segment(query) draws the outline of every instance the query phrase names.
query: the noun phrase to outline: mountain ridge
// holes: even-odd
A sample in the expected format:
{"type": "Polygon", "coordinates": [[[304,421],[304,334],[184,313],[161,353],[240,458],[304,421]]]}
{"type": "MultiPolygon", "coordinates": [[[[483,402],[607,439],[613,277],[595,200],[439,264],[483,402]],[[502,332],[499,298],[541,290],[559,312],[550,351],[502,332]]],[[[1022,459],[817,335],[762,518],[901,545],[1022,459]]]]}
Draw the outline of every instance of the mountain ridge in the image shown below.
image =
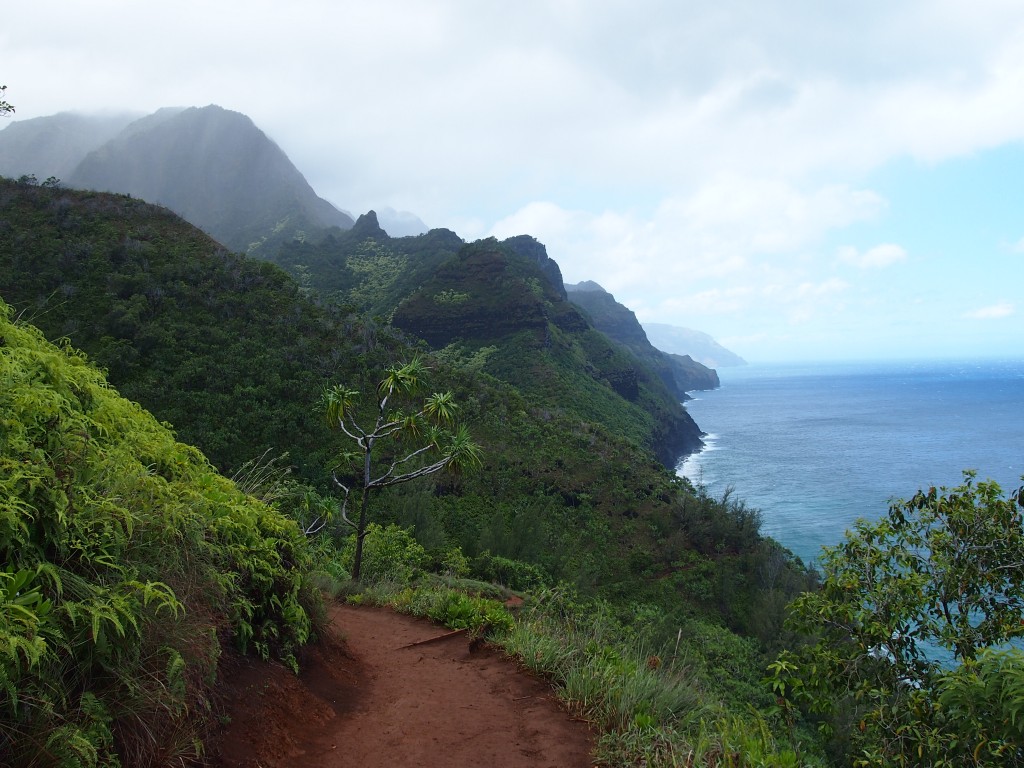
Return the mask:
{"type": "Polygon", "coordinates": [[[577,284],[566,286],[568,298],[585,312],[598,330],[626,346],[629,350],[653,369],[667,386],[682,400],[690,399],[687,392],[714,389],[720,386],[718,375],[713,369],[693,360],[690,356],[667,353],[653,345],[633,312],[615,300],[614,296],[592,280],[577,284]]]}
{"type": "Polygon", "coordinates": [[[660,323],[644,323],[643,327],[648,337],[655,346],[671,354],[688,355],[699,363],[713,368],[742,366],[747,364],[746,360],[718,343],[711,335],[697,330],[660,323]]]}
{"type": "Polygon", "coordinates": [[[245,115],[213,105],[200,108],[192,107],[177,111],[162,110],[127,126],[120,134],[86,156],[67,180],[70,186],[129,194],[170,208],[233,250],[247,252],[263,239],[283,229],[296,234],[306,228],[351,227],[352,219],[318,196],[280,148],[245,115]]]}
{"type": "MultiPolygon", "coordinates": [[[[127,113],[106,118],[68,113],[12,123],[0,132],[0,173],[15,178],[30,174],[39,178],[56,177],[67,186],[132,195],[170,208],[232,250],[246,253],[272,249],[281,241],[332,228],[347,229],[354,219],[317,195],[283,151],[245,115],[214,105],[203,107],[166,107],[144,116],[127,113]]],[[[404,225],[416,227],[417,219],[404,225]]]]}

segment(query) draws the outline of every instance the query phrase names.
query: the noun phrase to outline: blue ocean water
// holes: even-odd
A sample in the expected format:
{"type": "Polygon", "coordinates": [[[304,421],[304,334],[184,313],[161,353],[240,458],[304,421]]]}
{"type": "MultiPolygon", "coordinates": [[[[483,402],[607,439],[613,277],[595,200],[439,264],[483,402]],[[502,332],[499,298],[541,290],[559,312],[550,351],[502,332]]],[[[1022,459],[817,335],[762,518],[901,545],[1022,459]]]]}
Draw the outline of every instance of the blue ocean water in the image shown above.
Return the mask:
{"type": "Polygon", "coordinates": [[[678,472],[718,496],[731,486],[736,496],[762,511],[762,529],[809,563],[817,558],[823,545],[838,543],[856,518],[879,518],[887,512],[890,499],[911,497],[919,488],[959,485],[964,469],[977,469],[979,479],[995,479],[1006,490],[1019,488],[1024,470],[1024,359],[953,362],[757,365],[719,370],[721,389],[699,393],[685,406],[707,435],[703,451],[686,459],[678,472]]]}

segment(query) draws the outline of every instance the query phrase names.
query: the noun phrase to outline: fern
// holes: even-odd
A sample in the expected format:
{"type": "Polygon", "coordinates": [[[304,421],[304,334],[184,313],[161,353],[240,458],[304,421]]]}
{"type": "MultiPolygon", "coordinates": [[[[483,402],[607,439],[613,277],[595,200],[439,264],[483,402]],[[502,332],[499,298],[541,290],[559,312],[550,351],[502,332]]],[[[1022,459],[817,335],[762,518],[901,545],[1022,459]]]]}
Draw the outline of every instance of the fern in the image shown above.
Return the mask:
{"type": "Polygon", "coordinates": [[[49,346],[31,327],[9,323],[9,310],[0,302],[0,553],[0,709],[0,753],[30,765],[41,750],[65,767],[118,765],[114,735],[141,765],[162,751],[161,738],[180,740],[190,754],[196,753],[194,729],[184,723],[204,712],[205,687],[212,683],[221,634],[233,635],[238,645],[294,664],[294,651],[309,638],[309,617],[299,598],[309,557],[299,528],[215,473],[199,451],[176,442],[171,433],[135,404],[120,398],[74,348],[49,346]]]}

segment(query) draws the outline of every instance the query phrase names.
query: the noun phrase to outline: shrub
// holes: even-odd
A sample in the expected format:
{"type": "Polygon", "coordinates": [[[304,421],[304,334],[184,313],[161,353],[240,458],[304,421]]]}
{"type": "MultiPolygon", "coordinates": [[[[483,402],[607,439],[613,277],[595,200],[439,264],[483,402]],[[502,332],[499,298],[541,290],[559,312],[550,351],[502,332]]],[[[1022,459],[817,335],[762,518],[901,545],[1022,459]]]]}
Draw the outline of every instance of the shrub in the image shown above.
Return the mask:
{"type": "Polygon", "coordinates": [[[475,577],[487,581],[495,582],[514,590],[527,591],[541,587],[548,581],[541,567],[528,563],[485,552],[475,557],[472,563],[472,572],[475,577]]]}
{"type": "MultiPolygon", "coordinates": [[[[366,536],[364,541],[361,580],[371,584],[386,582],[401,584],[409,583],[422,570],[428,559],[426,551],[414,538],[411,531],[393,524],[383,527],[376,523],[372,523],[367,526],[366,536]]],[[[347,539],[342,552],[341,562],[345,568],[351,569],[355,556],[357,538],[353,535],[347,539]]]]}
{"type": "Polygon", "coordinates": [[[295,664],[294,652],[310,635],[315,596],[306,586],[307,550],[297,527],[217,474],[196,449],[177,443],[168,429],[135,404],[121,398],[79,352],[47,344],[36,330],[9,322],[9,309],[0,301],[0,563],[0,753],[10,765],[32,765],[44,756],[60,765],[151,764],[156,758],[189,760],[199,753],[196,718],[204,709],[223,641],[295,664]]]}

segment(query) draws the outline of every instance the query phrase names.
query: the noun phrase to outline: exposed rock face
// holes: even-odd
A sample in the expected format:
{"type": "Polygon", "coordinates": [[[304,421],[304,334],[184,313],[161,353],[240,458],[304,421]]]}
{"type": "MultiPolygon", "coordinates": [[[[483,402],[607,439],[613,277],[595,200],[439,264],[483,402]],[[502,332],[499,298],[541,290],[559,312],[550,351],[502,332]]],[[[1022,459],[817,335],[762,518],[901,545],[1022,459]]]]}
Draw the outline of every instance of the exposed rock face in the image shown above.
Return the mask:
{"type": "Polygon", "coordinates": [[[685,392],[717,389],[720,385],[720,380],[716,371],[694,360],[688,355],[679,355],[666,353],[673,363],[673,372],[678,388],[685,392]]]}
{"type": "Polygon", "coordinates": [[[434,348],[452,345],[471,353],[486,346],[495,350],[485,371],[518,386],[527,397],[535,396],[538,402],[568,402],[581,417],[611,424],[621,412],[629,411],[636,439],[646,442],[666,466],[673,466],[680,455],[700,448],[700,430],[681,406],[674,386],[622,344],[597,330],[578,307],[566,299],[560,271],[535,239],[526,237],[500,243],[492,239],[464,246],[455,257],[441,265],[419,288],[398,305],[392,316],[393,326],[424,339],[434,348]]]}
{"type": "Polygon", "coordinates": [[[380,226],[377,215],[372,209],[365,214],[360,215],[351,228],[350,234],[352,238],[359,240],[370,238],[377,240],[386,240],[389,236],[380,226]]]}
{"type": "Polygon", "coordinates": [[[548,279],[562,300],[566,300],[567,296],[561,272],[557,263],[548,256],[545,246],[530,235],[521,235],[504,240],[503,244],[511,249],[517,254],[535,262],[548,279]]]}

